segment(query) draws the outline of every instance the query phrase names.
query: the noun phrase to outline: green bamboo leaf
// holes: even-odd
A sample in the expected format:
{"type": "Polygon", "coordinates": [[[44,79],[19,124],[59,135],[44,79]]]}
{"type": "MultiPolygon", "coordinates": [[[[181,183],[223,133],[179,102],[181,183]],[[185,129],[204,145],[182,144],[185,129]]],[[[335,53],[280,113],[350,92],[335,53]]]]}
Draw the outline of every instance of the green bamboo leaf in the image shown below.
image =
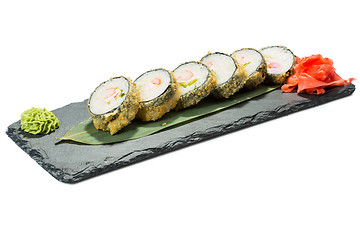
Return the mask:
{"type": "Polygon", "coordinates": [[[206,98],[196,105],[177,112],[174,111],[166,114],[159,120],[152,122],[143,123],[139,121],[135,120],[129,125],[114,135],[110,135],[110,133],[95,129],[91,118],[88,119],[76,125],[67,131],[64,136],[57,139],[64,140],[69,140],[82,143],[95,145],[119,142],[143,137],[176,125],[185,123],[195,119],[230,107],[234,105],[251,99],[274,90],[280,86],[267,86],[263,85],[251,91],[238,93],[227,99],[222,99],[206,98]]]}

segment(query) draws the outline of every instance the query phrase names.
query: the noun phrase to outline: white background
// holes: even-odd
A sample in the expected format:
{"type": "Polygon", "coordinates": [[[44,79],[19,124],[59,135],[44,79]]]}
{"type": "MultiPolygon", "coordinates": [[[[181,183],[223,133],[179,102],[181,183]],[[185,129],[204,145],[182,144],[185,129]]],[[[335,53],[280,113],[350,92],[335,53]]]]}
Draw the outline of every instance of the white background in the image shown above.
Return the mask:
{"type": "MultiPolygon", "coordinates": [[[[0,48],[1,108],[0,239],[230,239],[360,239],[360,227],[359,88],[352,96],[204,142],[75,184],[65,184],[57,181],[8,138],[5,133],[7,126],[18,120],[23,111],[32,107],[44,107],[51,110],[86,99],[99,83],[111,77],[124,75],[133,79],[147,70],[160,67],[173,69],[182,62],[199,59],[209,51],[231,52],[244,47],[260,48],[271,45],[286,45],[299,57],[319,53],[334,60],[338,74],[344,78],[360,78],[359,61],[359,24],[357,1],[268,1],[264,2],[246,1],[90,1],[1,1],[0,8],[0,48]]],[[[358,80],[353,83],[359,87],[358,80]]]]}

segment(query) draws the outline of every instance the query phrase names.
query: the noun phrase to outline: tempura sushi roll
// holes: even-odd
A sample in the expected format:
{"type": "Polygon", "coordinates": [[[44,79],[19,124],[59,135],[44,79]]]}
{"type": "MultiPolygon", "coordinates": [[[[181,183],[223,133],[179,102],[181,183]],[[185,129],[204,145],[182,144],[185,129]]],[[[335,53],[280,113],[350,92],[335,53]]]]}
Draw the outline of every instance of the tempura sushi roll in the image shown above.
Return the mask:
{"type": "Polygon", "coordinates": [[[239,66],[233,58],[226,54],[217,52],[215,53],[210,53],[202,58],[201,61],[203,63],[215,74],[216,80],[216,86],[213,88],[212,93],[215,97],[222,98],[227,98],[229,97],[238,91],[244,86],[246,78],[246,73],[245,69],[241,66],[239,66]]]}
{"type": "Polygon", "coordinates": [[[192,61],[179,65],[173,72],[175,78],[179,86],[181,93],[180,98],[176,106],[176,110],[182,109],[198,103],[202,99],[209,95],[213,87],[216,83],[216,79],[214,77],[212,73],[207,66],[200,62],[192,61]]]}
{"type": "Polygon", "coordinates": [[[111,136],[127,125],[134,119],[139,107],[140,95],[134,83],[129,79],[121,76],[113,78],[102,83],[98,86],[90,96],[88,103],[88,111],[93,121],[95,128],[105,131],[110,131],[111,136]]]}
{"type": "Polygon", "coordinates": [[[270,83],[278,84],[282,84],[286,82],[287,78],[294,73],[295,57],[293,53],[287,48],[283,46],[271,46],[260,49],[260,51],[264,57],[267,65],[267,76],[265,82],[270,83]]]}
{"type": "Polygon", "coordinates": [[[261,53],[257,50],[252,48],[244,48],[234,52],[231,56],[232,57],[237,61],[237,63],[245,68],[247,76],[244,88],[251,89],[253,89],[264,81],[266,76],[267,68],[265,60],[261,53]]]}
{"type": "Polygon", "coordinates": [[[162,117],[166,113],[175,107],[180,96],[180,90],[174,78],[172,73],[164,69],[160,68],[160,69],[151,70],[144,73],[140,76],[134,81],[140,93],[140,108],[136,116],[139,119],[144,122],[149,121],[154,121],[162,117]]]}

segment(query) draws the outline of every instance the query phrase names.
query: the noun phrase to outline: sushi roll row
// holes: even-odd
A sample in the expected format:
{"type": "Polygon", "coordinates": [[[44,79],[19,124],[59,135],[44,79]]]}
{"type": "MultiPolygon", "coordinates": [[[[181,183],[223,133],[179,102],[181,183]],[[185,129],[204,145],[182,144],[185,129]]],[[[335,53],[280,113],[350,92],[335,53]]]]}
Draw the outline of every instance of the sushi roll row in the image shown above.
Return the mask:
{"type": "Polygon", "coordinates": [[[181,64],[172,71],[161,68],[145,72],[133,81],[123,76],[110,79],[100,84],[89,97],[88,104],[88,111],[96,128],[114,134],[126,126],[135,118],[144,122],[157,120],[172,109],[179,110],[195,105],[210,94],[217,98],[228,98],[242,89],[247,90],[255,88],[263,82],[279,84],[284,83],[289,76],[293,74],[293,69],[295,62],[295,57],[290,50],[282,46],[272,46],[258,50],[251,48],[244,48],[234,52],[230,55],[218,52],[206,54],[200,61],[192,61],[181,64]]]}

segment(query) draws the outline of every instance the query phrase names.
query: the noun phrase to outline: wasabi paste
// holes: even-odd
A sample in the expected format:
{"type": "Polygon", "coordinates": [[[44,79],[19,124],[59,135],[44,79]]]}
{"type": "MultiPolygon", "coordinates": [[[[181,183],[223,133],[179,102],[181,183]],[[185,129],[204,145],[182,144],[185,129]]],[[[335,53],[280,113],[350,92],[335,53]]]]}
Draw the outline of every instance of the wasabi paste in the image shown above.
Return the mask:
{"type": "Polygon", "coordinates": [[[32,108],[25,111],[21,114],[21,129],[25,131],[26,132],[36,135],[37,134],[47,134],[53,131],[57,128],[59,127],[59,122],[57,117],[51,112],[46,110],[47,109],[36,108],[32,108]]]}

